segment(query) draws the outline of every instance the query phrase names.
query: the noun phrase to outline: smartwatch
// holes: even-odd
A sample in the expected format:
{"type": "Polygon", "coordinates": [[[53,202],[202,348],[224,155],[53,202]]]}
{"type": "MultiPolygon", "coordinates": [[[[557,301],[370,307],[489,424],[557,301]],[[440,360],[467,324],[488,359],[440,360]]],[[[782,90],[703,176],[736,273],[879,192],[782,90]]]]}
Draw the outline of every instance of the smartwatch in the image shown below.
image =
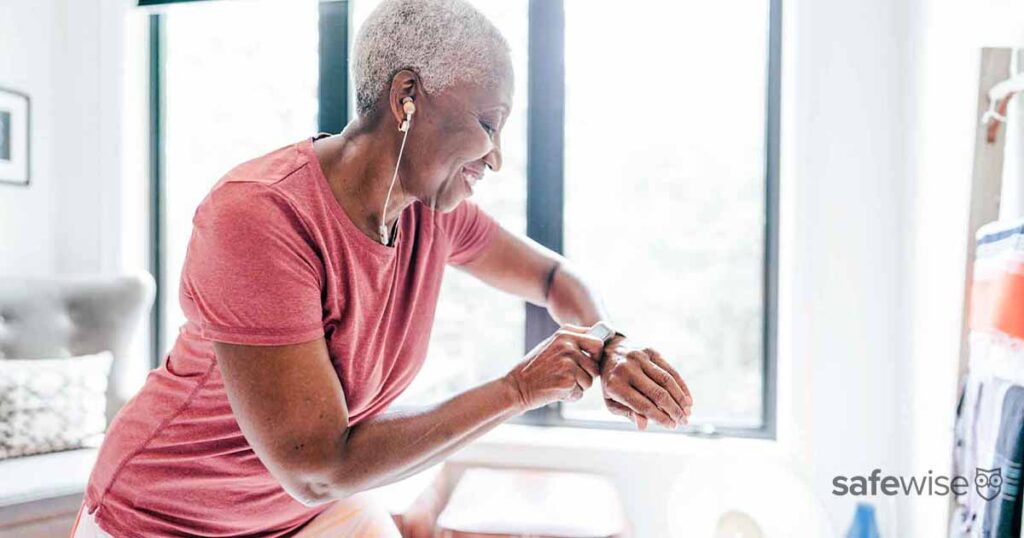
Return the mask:
{"type": "Polygon", "coordinates": [[[606,343],[614,336],[621,333],[616,332],[607,322],[599,321],[588,330],[586,334],[600,339],[606,343]]]}

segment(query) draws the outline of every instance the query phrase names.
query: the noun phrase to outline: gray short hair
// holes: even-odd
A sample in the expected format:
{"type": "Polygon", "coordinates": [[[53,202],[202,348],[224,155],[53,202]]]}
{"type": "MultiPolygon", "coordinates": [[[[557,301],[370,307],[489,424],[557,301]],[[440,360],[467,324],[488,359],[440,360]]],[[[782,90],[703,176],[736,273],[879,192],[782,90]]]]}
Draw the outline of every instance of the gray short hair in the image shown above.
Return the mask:
{"type": "Polygon", "coordinates": [[[457,81],[474,80],[486,83],[494,80],[501,69],[511,65],[509,45],[497,28],[480,12],[464,0],[383,0],[359,29],[353,48],[353,77],[356,88],[356,105],[359,116],[368,116],[373,112],[382,94],[387,91],[395,74],[404,69],[411,69],[418,74],[425,90],[433,92],[442,90],[457,81]]]}

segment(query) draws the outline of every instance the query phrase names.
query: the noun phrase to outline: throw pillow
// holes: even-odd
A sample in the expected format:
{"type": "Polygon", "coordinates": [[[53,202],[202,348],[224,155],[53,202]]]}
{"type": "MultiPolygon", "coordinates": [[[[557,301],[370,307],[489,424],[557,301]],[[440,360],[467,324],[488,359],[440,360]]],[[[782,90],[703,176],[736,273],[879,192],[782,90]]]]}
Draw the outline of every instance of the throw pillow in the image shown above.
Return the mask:
{"type": "Polygon", "coordinates": [[[40,359],[0,359],[0,459],[74,449],[95,444],[106,428],[106,390],[113,356],[108,351],[93,355],[64,358],[40,359]]]}

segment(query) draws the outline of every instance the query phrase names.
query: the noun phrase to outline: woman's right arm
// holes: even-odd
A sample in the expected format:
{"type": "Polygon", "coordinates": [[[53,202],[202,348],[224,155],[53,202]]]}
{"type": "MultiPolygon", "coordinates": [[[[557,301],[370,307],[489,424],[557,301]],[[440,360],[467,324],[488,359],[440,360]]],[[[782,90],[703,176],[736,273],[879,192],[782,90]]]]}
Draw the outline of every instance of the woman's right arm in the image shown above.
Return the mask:
{"type": "Polygon", "coordinates": [[[503,421],[522,412],[561,400],[577,400],[598,373],[597,364],[603,349],[603,341],[586,335],[581,328],[565,327],[534,348],[519,365],[502,378],[474,388],[437,405],[413,411],[385,413],[350,427],[346,399],[322,338],[293,346],[255,346],[219,343],[214,344],[231,407],[245,437],[261,461],[293,497],[306,504],[322,503],[393,482],[438,462],[456,450],[503,421]]]}

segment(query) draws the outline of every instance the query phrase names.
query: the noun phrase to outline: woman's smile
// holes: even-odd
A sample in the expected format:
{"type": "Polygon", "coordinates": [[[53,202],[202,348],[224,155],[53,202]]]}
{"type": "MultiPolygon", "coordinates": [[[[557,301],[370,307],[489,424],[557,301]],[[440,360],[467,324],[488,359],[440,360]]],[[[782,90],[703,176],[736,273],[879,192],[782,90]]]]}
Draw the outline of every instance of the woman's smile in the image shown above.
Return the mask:
{"type": "Polygon", "coordinates": [[[475,184],[483,179],[484,171],[480,168],[476,168],[464,165],[460,171],[460,175],[467,188],[467,196],[471,196],[473,193],[475,184]]]}

